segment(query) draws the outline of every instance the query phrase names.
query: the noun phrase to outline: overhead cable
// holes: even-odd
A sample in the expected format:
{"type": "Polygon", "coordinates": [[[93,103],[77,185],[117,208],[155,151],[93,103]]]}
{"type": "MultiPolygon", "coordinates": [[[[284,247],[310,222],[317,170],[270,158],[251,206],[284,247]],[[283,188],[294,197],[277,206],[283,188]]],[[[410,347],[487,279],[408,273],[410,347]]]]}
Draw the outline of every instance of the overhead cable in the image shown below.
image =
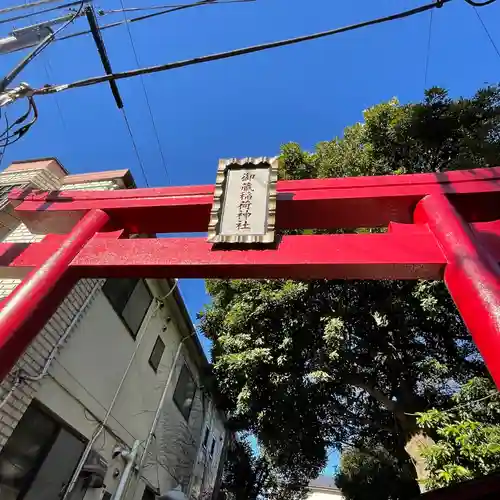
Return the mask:
{"type": "MultiPolygon", "coordinates": [[[[39,15],[58,10],[61,10],[65,8],[69,8],[80,4],[82,0],[77,0],[79,1],[75,1],[61,5],[41,10],[32,12],[28,14],[24,14],[18,16],[0,20],[0,24],[4,24],[23,19],[30,18],[34,16],[39,15]]],[[[26,8],[30,4],[25,4],[26,8]]],[[[87,0],[88,3],[93,0],[87,0]]]]}
{"type": "MultiPolygon", "coordinates": [[[[80,0],[50,8],[38,11],[33,10],[30,14],[23,15],[29,17],[33,23],[32,16],[33,16],[51,11],[79,5],[82,1],[80,0]]],[[[58,115],[64,131],[67,136],[68,134],[68,129],[67,125],[60,102],[59,96],[55,96],[55,102],[58,115]]],[[[46,53],[42,55],[42,60],[44,68],[45,73],[48,81],[53,80],[52,75],[52,67],[49,55],[46,53]]],[[[25,4],[29,6],[29,0],[24,0],[25,4]]],[[[87,3],[91,1],[93,0],[87,0],[87,3]]]]}
{"type": "MultiPolygon", "coordinates": [[[[148,93],[145,84],[144,79],[142,75],[140,75],[140,80],[145,100],[149,115],[152,125],[161,159],[162,164],[168,183],[170,178],[166,161],[160,139],[159,134],[154,117],[149,99],[148,93]]],[[[137,68],[140,68],[140,63],[129,23],[126,24],[126,25],[129,38],[131,45],[137,68]]],[[[123,0],[120,0],[123,9],[123,13],[125,20],[127,20],[127,16],[124,5],[123,0]]]]}
{"type": "Polygon", "coordinates": [[[4,91],[7,87],[28,64],[34,59],[53,41],[55,37],[78,17],[82,11],[86,0],[82,0],[79,9],[60,27],[57,30],[50,33],[24,58],[0,81],[0,92],[4,91]]]}
{"type": "MultiPolygon", "coordinates": [[[[179,4],[175,5],[160,5],[152,6],[134,7],[130,7],[118,9],[107,10],[99,9],[97,14],[104,15],[126,12],[131,12],[144,11],[164,9],[175,9],[180,7],[184,8],[187,4],[179,4]]],[[[236,3],[245,3],[254,2],[257,0],[212,0],[209,4],[215,5],[219,4],[236,3]]]]}
{"type": "Polygon", "coordinates": [[[493,38],[489,31],[480,14],[477,8],[475,6],[474,8],[475,12],[479,21],[483,28],[490,42],[498,57],[500,58],[500,51],[493,38]]]}
{"type": "MultiPolygon", "coordinates": [[[[9,137],[8,132],[10,128],[8,117],[6,112],[5,111],[4,115],[6,127],[7,139],[8,141],[9,137]]],[[[0,153],[0,166],[1,166],[5,153],[7,145],[6,142],[3,146],[2,150],[0,153]]],[[[4,401],[0,402],[0,409],[2,408],[5,402],[5,399],[4,401]]],[[[11,393],[7,394],[7,398],[10,397],[11,393]]],[[[12,393],[15,388],[15,386],[13,390],[12,388],[12,393]]],[[[1,135],[3,136],[5,133],[1,135]]]]}
{"type": "Polygon", "coordinates": [[[132,130],[128,119],[126,113],[125,108],[121,108],[121,109],[128,133],[137,159],[147,188],[149,185],[147,178],[144,165],[140,156],[139,152],[132,130]]]}
{"type": "MultiPolygon", "coordinates": [[[[117,27],[129,23],[133,23],[160,16],[174,12],[196,7],[208,5],[216,5],[225,3],[229,3],[215,0],[202,0],[193,3],[181,5],[180,6],[141,16],[100,26],[100,30],[102,31],[106,29],[117,27]]],[[[83,31],[77,32],[60,37],[56,40],[60,41],[88,34],[91,30],[85,30],[83,31]]],[[[246,3],[255,0],[234,0],[231,3],[246,3]]]]}
{"type": "MultiPolygon", "coordinates": [[[[38,6],[45,4],[55,3],[60,1],[62,0],[38,0],[33,2],[32,2],[0,9],[0,14],[2,14],[12,12],[19,10],[22,10],[38,6]]],[[[94,0],[90,0],[88,1],[92,1],[94,0]]]]}
{"type": "Polygon", "coordinates": [[[470,5],[476,7],[482,7],[493,3],[497,0],[487,0],[483,2],[479,2],[472,0],[464,0],[470,5]]]}
{"type": "Polygon", "coordinates": [[[36,122],[38,118],[38,111],[34,100],[32,96],[28,96],[29,109],[19,118],[11,124],[7,126],[6,130],[0,135],[0,147],[3,148],[2,157],[4,155],[6,147],[11,145],[20,140],[36,122]],[[33,113],[31,120],[27,123],[23,123],[27,120],[31,113],[33,113]],[[11,130],[17,125],[22,125],[14,131],[11,130]]]}
{"type": "Polygon", "coordinates": [[[428,74],[430,59],[431,46],[432,36],[433,14],[434,10],[431,10],[430,13],[428,32],[427,46],[426,55],[424,75],[424,91],[426,90],[427,86],[428,74]]]}
{"type": "Polygon", "coordinates": [[[406,18],[439,7],[453,0],[443,0],[438,4],[435,2],[418,7],[395,14],[355,24],[321,32],[273,42],[255,45],[230,51],[212,54],[176,62],[153,66],[89,78],[77,81],[67,84],[53,85],[49,85],[37,90],[32,91],[34,94],[43,95],[107,82],[113,79],[115,80],[129,78],[141,75],[171,70],[183,67],[195,65],[213,61],[231,58],[247,54],[259,52],[266,50],[295,44],[322,38],[379,24],[406,18]]]}

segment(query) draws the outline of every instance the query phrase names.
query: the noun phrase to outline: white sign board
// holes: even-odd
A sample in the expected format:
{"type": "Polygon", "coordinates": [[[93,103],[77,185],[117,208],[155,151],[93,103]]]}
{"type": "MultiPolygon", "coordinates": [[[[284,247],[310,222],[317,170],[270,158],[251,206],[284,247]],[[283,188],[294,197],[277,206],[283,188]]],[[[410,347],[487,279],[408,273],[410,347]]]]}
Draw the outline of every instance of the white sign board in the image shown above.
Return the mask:
{"type": "Polygon", "coordinates": [[[215,243],[272,243],[274,239],[274,224],[276,199],[277,159],[257,158],[248,158],[241,160],[220,160],[209,230],[209,241],[215,243]]]}

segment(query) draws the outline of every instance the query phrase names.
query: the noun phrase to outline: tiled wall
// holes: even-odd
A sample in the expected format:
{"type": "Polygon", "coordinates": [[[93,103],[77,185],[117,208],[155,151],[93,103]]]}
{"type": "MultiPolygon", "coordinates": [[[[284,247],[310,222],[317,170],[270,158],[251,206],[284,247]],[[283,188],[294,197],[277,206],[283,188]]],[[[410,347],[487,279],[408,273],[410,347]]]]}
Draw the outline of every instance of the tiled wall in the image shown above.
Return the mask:
{"type": "MultiPolygon", "coordinates": [[[[17,374],[35,376],[42,371],[50,355],[62,337],[69,329],[73,330],[87,307],[91,304],[93,296],[104,280],[90,279],[83,279],[78,282],[46,325],[41,331],[21,358],[6,380],[0,383],[0,450],[11,434],[36,393],[38,382],[23,379],[21,383],[16,383],[17,374]]],[[[26,170],[0,173],[0,185],[23,184],[30,182],[34,187],[45,190],[55,190],[60,188],[60,181],[55,175],[46,170],[26,170]]],[[[36,242],[43,239],[43,235],[33,235],[22,222],[4,238],[3,242],[24,243],[36,242]]],[[[108,190],[117,188],[117,184],[111,180],[65,185],[61,189],[68,190],[108,190]]],[[[8,296],[21,281],[16,279],[0,279],[0,301],[8,296]]]]}

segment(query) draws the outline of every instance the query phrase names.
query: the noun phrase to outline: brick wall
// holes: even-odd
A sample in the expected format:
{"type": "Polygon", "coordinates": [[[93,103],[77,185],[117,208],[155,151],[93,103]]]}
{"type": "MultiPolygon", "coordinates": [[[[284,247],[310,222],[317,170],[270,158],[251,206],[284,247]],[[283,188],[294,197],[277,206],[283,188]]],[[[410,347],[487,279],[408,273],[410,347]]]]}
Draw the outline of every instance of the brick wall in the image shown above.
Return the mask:
{"type": "MultiPolygon", "coordinates": [[[[84,315],[85,311],[90,305],[96,293],[105,280],[91,279],[84,279],[79,281],[29,347],[6,379],[0,385],[0,449],[2,448],[36,394],[39,381],[26,379],[22,376],[35,377],[40,374],[54,350],[59,345],[58,350],[63,347],[62,338],[67,338],[84,315]]],[[[34,187],[45,190],[55,190],[61,188],[61,179],[53,173],[45,169],[31,169],[0,173],[0,185],[24,184],[29,183],[34,187]]],[[[43,235],[33,235],[23,223],[19,223],[2,241],[6,242],[27,243],[43,240],[43,235]]],[[[93,182],[64,185],[63,190],[107,190],[119,188],[119,184],[113,180],[100,180],[93,182]]],[[[0,279],[0,300],[8,296],[21,281],[17,279],[0,279]]]]}

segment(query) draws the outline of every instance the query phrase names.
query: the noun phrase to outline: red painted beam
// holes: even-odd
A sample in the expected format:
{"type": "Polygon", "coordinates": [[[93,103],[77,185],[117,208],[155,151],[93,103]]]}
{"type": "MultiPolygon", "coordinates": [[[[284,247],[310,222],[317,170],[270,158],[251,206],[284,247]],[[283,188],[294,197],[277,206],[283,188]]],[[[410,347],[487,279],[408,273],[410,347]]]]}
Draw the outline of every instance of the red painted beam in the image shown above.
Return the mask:
{"type": "MultiPolygon", "coordinates": [[[[397,278],[406,279],[427,278],[432,279],[440,277],[445,260],[431,233],[419,234],[416,241],[407,235],[383,234],[297,236],[285,236],[276,249],[254,250],[216,250],[202,238],[179,238],[116,240],[109,238],[95,238],[88,243],[71,263],[71,267],[81,276],[109,277],[192,278],[204,277],[321,279],[350,278],[397,278]]],[[[26,270],[40,265],[58,248],[63,237],[53,235],[45,238],[42,243],[34,243],[24,250],[13,244],[0,244],[0,266],[26,270]]]]}
{"type": "Polygon", "coordinates": [[[211,244],[200,238],[111,240],[107,239],[95,240],[85,247],[72,263],[83,275],[99,273],[103,276],[126,276],[160,278],[165,276],[183,278],[258,278],[329,279],[436,278],[440,276],[444,262],[442,253],[431,234],[418,236],[418,243],[405,236],[386,234],[285,236],[276,249],[236,250],[213,249],[211,244]]]}
{"type": "Polygon", "coordinates": [[[448,199],[443,195],[431,195],[426,197],[418,204],[415,214],[415,220],[421,223],[426,223],[438,242],[447,261],[444,276],[444,280],[453,299],[482,356],[496,384],[500,389],[500,267],[498,261],[481,241],[469,225],[465,223],[448,199]]]}
{"type": "MultiPolygon", "coordinates": [[[[500,167],[459,171],[444,173],[305,180],[299,181],[278,181],[277,229],[309,228],[344,228],[385,226],[392,221],[408,223],[412,221],[413,208],[425,195],[447,193],[464,218],[470,222],[498,219],[500,215],[500,167]]],[[[23,193],[18,191],[9,197],[17,205],[17,212],[32,230],[40,232],[67,232],[86,211],[97,208],[107,211],[116,224],[134,233],[206,232],[213,195],[213,186],[190,186],[183,187],[106,191],[71,191],[52,193],[23,193]]]]}
{"type": "MultiPolygon", "coordinates": [[[[87,276],[118,276],[181,277],[267,277],[304,279],[313,278],[439,278],[446,260],[434,238],[425,225],[403,224],[391,224],[387,234],[326,235],[306,236],[285,236],[276,249],[256,250],[216,250],[202,238],[181,238],[143,239],[111,241],[120,236],[113,233],[100,233],[84,247],[70,265],[87,276]]],[[[21,277],[34,267],[40,266],[56,251],[64,239],[64,235],[47,235],[42,242],[29,244],[0,243],[0,275],[4,277],[21,277]]],[[[480,241],[500,263],[500,220],[487,223],[475,223],[471,225],[480,241]]]]}
{"type": "MultiPolygon", "coordinates": [[[[101,237],[90,240],[71,263],[71,267],[81,277],[139,277],[162,278],[168,277],[189,278],[205,277],[318,279],[325,278],[403,278],[439,278],[445,260],[432,235],[428,232],[420,235],[416,241],[406,235],[378,234],[293,236],[284,236],[276,249],[230,250],[214,250],[212,245],[203,238],[176,238],[119,240],[101,237]]],[[[39,243],[34,243],[25,249],[14,244],[0,244],[0,266],[26,270],[40,265],[57,249],[64,237],[51,235],[39,243]]]]}
{"type": "Polygon", "coordinates": [[[42,263],[29,273],[21,283],[2,303],[2,308],[0,316],[0,381],[5,377],[28,346],[57,308],[79,277],[78,273],[69,266],[72,261],[86,243],[109,222],[109,216],[104,212],[96,210],[88,213],[84,217],[42,263]]]}

